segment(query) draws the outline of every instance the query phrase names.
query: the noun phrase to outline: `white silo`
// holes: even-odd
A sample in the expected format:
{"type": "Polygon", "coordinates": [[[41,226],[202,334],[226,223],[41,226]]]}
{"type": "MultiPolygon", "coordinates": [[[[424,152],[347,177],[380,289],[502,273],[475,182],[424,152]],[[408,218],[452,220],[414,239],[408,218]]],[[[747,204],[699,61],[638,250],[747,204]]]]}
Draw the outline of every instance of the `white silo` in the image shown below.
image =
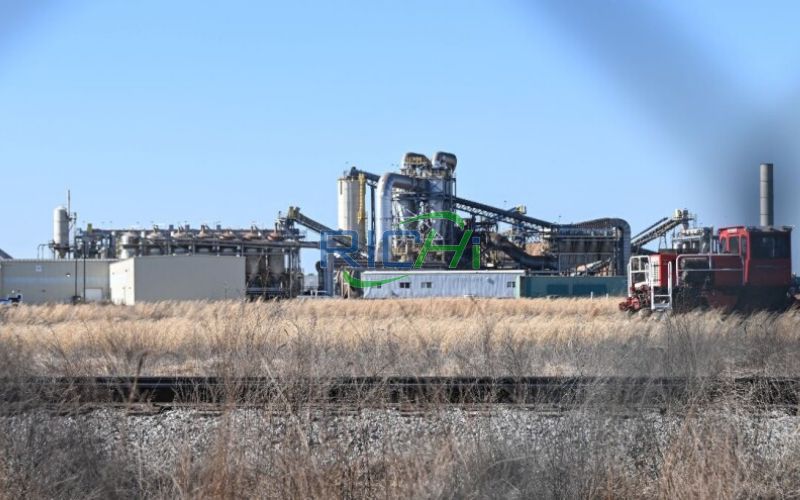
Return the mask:
{"type": "Polygon", "coordinates": [[[359,236],[359,243],[361,246],[366,245],[365,235],[364,194],[364,186],[365,182],[363,178],[352,176],[338,179],[338,206],[337,223],[338,229],[353,231],[357,232],[359,236]]]}
{"type": "Polygon", "coordinates": [[[53,249],[59,258],[64,258],[69,250],[70,245],[69,236],[69,217],[68,210],[62,206],[57,206],[53,212],[53,249]]]}

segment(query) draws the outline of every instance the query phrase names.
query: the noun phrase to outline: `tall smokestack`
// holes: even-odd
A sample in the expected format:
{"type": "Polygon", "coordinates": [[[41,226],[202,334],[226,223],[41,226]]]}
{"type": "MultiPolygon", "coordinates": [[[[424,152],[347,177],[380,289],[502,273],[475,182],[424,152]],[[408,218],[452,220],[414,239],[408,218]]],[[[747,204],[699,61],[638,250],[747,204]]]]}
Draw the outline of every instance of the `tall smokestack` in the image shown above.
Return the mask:
{"type": "Polygon", "coordinates": [[[760,166],[760,226],[774,226],[774,207],[773,174],[773,163],[762,163],[760,166]]]}

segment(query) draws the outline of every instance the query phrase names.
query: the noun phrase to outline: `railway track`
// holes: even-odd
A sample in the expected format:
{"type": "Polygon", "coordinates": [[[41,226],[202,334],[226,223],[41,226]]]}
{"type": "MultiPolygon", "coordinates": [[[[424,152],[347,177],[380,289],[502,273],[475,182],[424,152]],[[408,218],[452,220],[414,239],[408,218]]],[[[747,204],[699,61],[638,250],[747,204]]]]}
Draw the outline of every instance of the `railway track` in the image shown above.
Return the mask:
{"type": "Polygon", "coordinates": [[[639,405],[662,408],[684,403],[720,401],[726,398],[744,398],[755,406],[788,408],[794,413],[800,404],[800,378],[778,378],[750,377],[721,379],[707,378],[567,377],[349,377],[276,379],[272,378],[162,377],[76,377],[42,378],[0,379],[0,401],[7,403],[34,402],[96,404],[144,403],[214,405],[262,405],[266,404],[371,406],[380,405],[423,406],[433,404],[549,406],[558,408],[580,405],[639,405]]]}

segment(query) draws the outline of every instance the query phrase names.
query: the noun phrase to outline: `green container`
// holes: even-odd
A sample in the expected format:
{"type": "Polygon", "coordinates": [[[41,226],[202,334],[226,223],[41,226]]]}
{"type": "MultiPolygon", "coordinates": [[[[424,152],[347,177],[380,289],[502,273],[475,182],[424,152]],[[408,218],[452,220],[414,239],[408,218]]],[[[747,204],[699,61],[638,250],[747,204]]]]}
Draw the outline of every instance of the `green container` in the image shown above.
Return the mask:
{"type": "Polygon", "coordinates": [[[517,298],[550,297],[581,297],[626,296],[627,278],[623,276],[613,276],[609,277],[603,276],[570,277],[558,276],[522,276],[518,278],[517,293],[517,298]]]}

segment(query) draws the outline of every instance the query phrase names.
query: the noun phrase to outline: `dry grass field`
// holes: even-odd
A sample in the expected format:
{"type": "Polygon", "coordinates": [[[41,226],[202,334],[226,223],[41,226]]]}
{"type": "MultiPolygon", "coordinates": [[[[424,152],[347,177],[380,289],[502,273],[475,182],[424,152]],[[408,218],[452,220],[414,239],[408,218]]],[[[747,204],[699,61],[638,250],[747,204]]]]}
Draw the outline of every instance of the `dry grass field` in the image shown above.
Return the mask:
{"type": "Polygon", "coordinates": [[[778,315],[763,313],[744,318],[707,311],[673,316],[629,316],[616,310],[616,299],[582,300],[491,300],[443,299],[383,301],[303,300],[263,303],[215,302],[157,303],[127,307],[92,305],[80,306],[25,306],[0,310],[0,353],[8,359],[0,364],[0,371],[42,375],[304,375],[317,376],[450,375],[509,376],[538,375],[612,375],[673,376],[763,374],[777,376],[798,375],[800,354],[800,314],[794,312],[778,315]]]}
{"type": "MultiPolygon", "coordinates": [[[[713,401],[694,400],[662,412],[634,405],[597,404],[544,414],[514,407],[456,408],[442,405],[407,414],[369,400],[343,414],[335,405],[312,405],[296,400],[246,408],[221,408],[211,413],[174,409],[155,415],[139,415],[133,407],[96,410],[38,404],[34,396],[24,408],[6,407],[0,414],[0,498],[722,498],[800,498],[800,419],[792,414],[759,412],[745,394],[733,395],[713,401]]],[[[615,300],[456,300],[382,301],[299,300],[270,303],[164,303],[134,306],[24,306],[0,310],[0,374],[5,380],[32,375],[193,375],[298,377],[348,375],[558,375],[724,377],[744,375],[800,376],[800,314],[793,312],[742,317],[703,312],[671,316],[628,316],[617,311],[615,300]]]]}

